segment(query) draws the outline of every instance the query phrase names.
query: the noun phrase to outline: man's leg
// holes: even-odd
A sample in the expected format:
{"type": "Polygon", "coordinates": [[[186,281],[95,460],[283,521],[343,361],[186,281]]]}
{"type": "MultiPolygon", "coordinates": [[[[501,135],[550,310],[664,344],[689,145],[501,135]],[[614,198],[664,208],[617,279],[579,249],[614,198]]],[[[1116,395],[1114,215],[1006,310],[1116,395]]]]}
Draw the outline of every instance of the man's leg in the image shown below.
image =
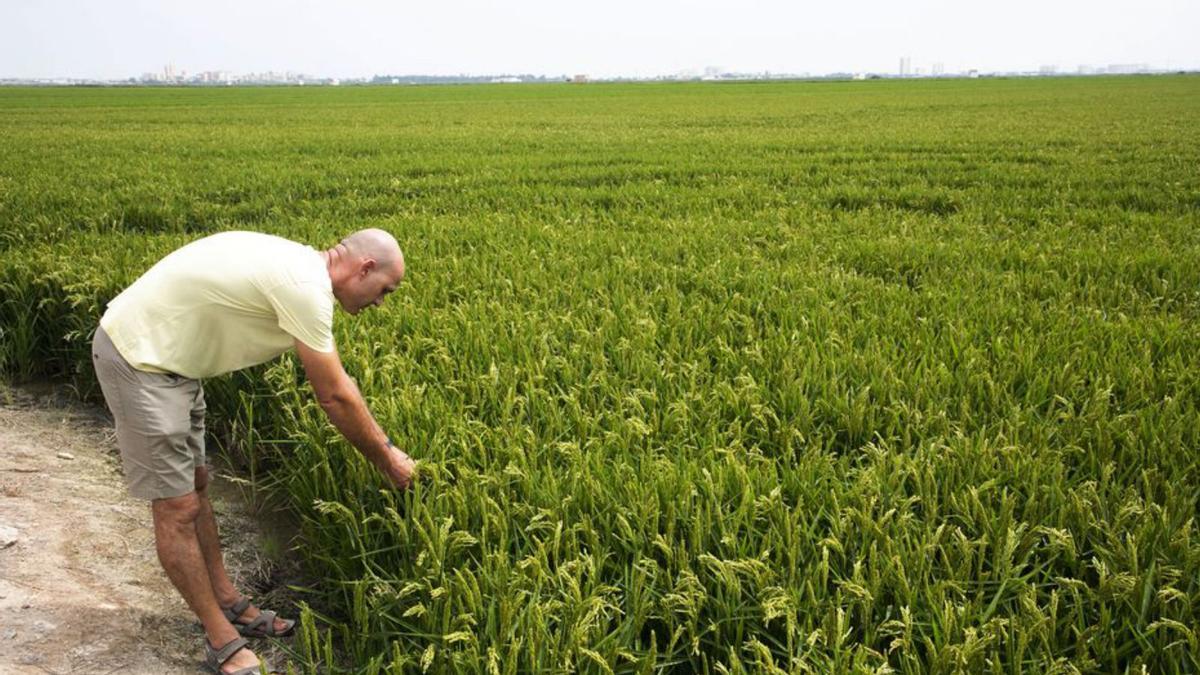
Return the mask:
{"type": "MultiPolygon", "coordinates": [[[[180,446],[180,418],[188,414],[188,404],[202,409],[203,401],[188,393],[189,383],[175,376],[137,371],[123,358],[102,328],[98,328],[93,341],[93,356],[95,371],[107,404],[116,422],[117,438],[127,483],[133,496],[151,501],[158,558],[170,580],[202,623],[209,643],[217,649],[240,636],[221,613],[209,579],[197,536],[196,522],[200,509],[199,498],[194,492],[165,498],[160,495],[177,495],[187,488],[190,468],[195,465],[195,449],[180,446]]],[[[253,652],[243,649],[232,655],[223,669],[227,672],[256,665],[258,661],[253,652]]]]}
{"type": "MultiPolygon", "coordinates": [[[[219,647],[239,637],[237,631],[224,617],[214,594],[199,541],[197,523],[201,510],[199,495],[194,492],[182,496],[153,500],[152,508],[158,557],[170,580],[202,623],[210,646],[219,647]]],[[[244,649],[234,654],[223,669],[229,671],[255,665],[258,661],[251,651],[244,649]]]]}
{"type": "MultiPolygon", "coordinates": [[[[219,534],[212,507],[207,493],[208,473],[206,467],[198,466],[195,470],[195,486],[198,499],[198,515],[196,519],[196,533],[213,593],[221,607],[230,607],[239,599],[240,595],[229,578],[223,562],[223,557],[220,547],[219,534]]],[[[260,610],[252,605],[239,617],[243,623],[251,621],[258,616],[260,610]]],[[[287,624],[276,618],[275,628],[278,632],[286,629],[287,624]]]]}
{"type": "Polygon", "coordinates": [[[239,598],[239,594],[229,578],[225,569],[219,541],[219,533],[207,491],[208,476],[206,467],[196,467],[195,472],[195,486],[198,499],[198,515],[196,521],[196,533],[212,589],[216,598],[222,607],[229,607],[239,598]]]}

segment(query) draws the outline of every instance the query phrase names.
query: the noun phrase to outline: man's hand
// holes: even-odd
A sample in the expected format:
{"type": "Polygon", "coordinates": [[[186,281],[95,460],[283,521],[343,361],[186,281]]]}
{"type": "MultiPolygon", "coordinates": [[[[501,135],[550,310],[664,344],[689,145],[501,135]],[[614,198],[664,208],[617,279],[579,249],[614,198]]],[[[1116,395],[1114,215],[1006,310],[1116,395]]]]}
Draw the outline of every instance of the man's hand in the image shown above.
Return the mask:
{"type": "Polygon", "coordinates": [[[390,481],[399,489],[407,489],[413,481],[416,463],[406,453],[389,444],[389,451],[386,457],[387,466],[380,466],[381,470],[390,481]]]}

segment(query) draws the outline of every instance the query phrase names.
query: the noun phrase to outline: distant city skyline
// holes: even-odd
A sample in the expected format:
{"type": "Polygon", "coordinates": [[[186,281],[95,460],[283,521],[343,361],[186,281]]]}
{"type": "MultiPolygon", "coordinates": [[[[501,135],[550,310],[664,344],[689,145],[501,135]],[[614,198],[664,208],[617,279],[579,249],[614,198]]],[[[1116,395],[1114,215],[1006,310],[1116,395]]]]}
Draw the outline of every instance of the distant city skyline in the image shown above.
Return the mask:
{"type": "MultiPolygon", "coordinates": [[[[1164,74],[1177,72],[1154,67],[1149,64],[1111,64],[1100,66],[1081,64],[1074,68],[1060,69],[1054,65],[1043,65],[1035,70],[1009,71],[946,71],[943,63],[935,63],[927,68],[912,65],[909,59],[901,57],[898,71],[893,73],[875,71],[815,73],[808,72],[730,71],[714,66],[655,76],[593,76],[586,74],[543,75],[528,73],[511,73],[436,75],[416,73],[380,73],[369,77],[341,78],[291,71],[271,71],[259,73],[242,73],[231,71],[211,71],[191,72],[166,64],[160,72],[145,72],[136,76],[109,79],[87,78],[16,78],[0,77],[0,86],[29,84],[90,85],[100,84],[157,86],[300,85],[332,86],[361,84],[376,85],[464,83],[503,83],[637,81],[701,81],[790,79],[967,78],[995,76],[1068,76],[1164,74]]],[[[1200,68],[1186,71],[1200,74],[1200,68]]]]}
{"type": "Polygon", "coordinates": [[[263,0],[253,3],[213,0],[202,5],[169,1],[118,0],[96,3],[73,0],[7,0],[0,12],[0,78],[125,80],[169,68],[193,73],[306,73],[315,78],[368,79],[378,75],[430,75],[435,76],[525,74],[553,77],[585,74],[596,79],[671,77],[694,71],[702,77],[712,72],[826,74],[835,72],[925,75],[979,72],[1075,73],[1114,66],[1160,70],[1200,69],[1200,43],[1192,34],[1200,23],[1200,3],[1182,0],[1148,0],[1138,5],[1110,0],[1051,2],[1024,0],[973,8],[947,0],[913,0],[905,3],[863,2],[830,6],[768,0],[747,0],[734,12],[729,5],[708,0],[611,1],[601,10],[588,11],[543,0],[504,4],[479,0],[457,0],[413,6],[375,0],[322,3],[315,0],[263,0]]]}

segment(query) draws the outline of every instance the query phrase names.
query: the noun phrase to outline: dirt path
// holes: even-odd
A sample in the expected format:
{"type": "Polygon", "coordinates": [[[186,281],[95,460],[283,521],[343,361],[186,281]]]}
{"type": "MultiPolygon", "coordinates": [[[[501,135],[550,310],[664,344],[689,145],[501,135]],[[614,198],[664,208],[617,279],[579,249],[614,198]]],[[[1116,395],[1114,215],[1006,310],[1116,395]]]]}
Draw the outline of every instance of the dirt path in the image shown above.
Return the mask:
{"type": "MultiPolygon", "coordinates": [[[[129,497],[124,487],[111,422],[103,410],[71,402],[62,392],[7,389],[0,383],[0,673],[128,673],[162,675],[202,672],[202,628],[172,587],[157,562],[148,504],[129,497]]],[[[226,551],[227,566],[242,591],[258,595],[282,585],[282,578],[292,576],[257,553],[265,542],[268,550],[285,550],[276,533],[264,533],[230,484],[218,478],[212,497],[226,551]]],[[[263,648],[273,665],[283,665],[280,651],[263,648]]],[[[294,608],[271,605],[286,616],[295,616],[294,608]]]]}

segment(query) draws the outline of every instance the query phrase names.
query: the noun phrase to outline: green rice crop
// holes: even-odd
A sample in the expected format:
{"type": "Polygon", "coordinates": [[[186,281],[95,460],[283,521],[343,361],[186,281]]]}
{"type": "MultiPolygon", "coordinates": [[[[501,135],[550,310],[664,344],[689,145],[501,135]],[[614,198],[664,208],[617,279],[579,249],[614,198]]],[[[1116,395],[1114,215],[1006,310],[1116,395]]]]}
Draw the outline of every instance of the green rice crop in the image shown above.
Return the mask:
{"type": "Polygon", "coordinates": [[[318,579],[295,651],[296,672],[1145,672],[1188,673],[1200,669],[1200,331],[1200,78],[1166,76],[982,81],[229,89],[0,89],[0,361],[11,377],[67,376],[91,392],[86,345],[105,302],[168,250],[211,231],[255,228],[325,247],[350,230],[374,225],[394,231],[405,250],[410,276],[381,310],[335,320],[342,357],[391,437],[421,461],[422,478],[410,493],[394,493],[323,418],[293,358],[205,383],[220,442],[254,471],[255,485],[286,500],[302,526],[302,555],[318,579]]]}

